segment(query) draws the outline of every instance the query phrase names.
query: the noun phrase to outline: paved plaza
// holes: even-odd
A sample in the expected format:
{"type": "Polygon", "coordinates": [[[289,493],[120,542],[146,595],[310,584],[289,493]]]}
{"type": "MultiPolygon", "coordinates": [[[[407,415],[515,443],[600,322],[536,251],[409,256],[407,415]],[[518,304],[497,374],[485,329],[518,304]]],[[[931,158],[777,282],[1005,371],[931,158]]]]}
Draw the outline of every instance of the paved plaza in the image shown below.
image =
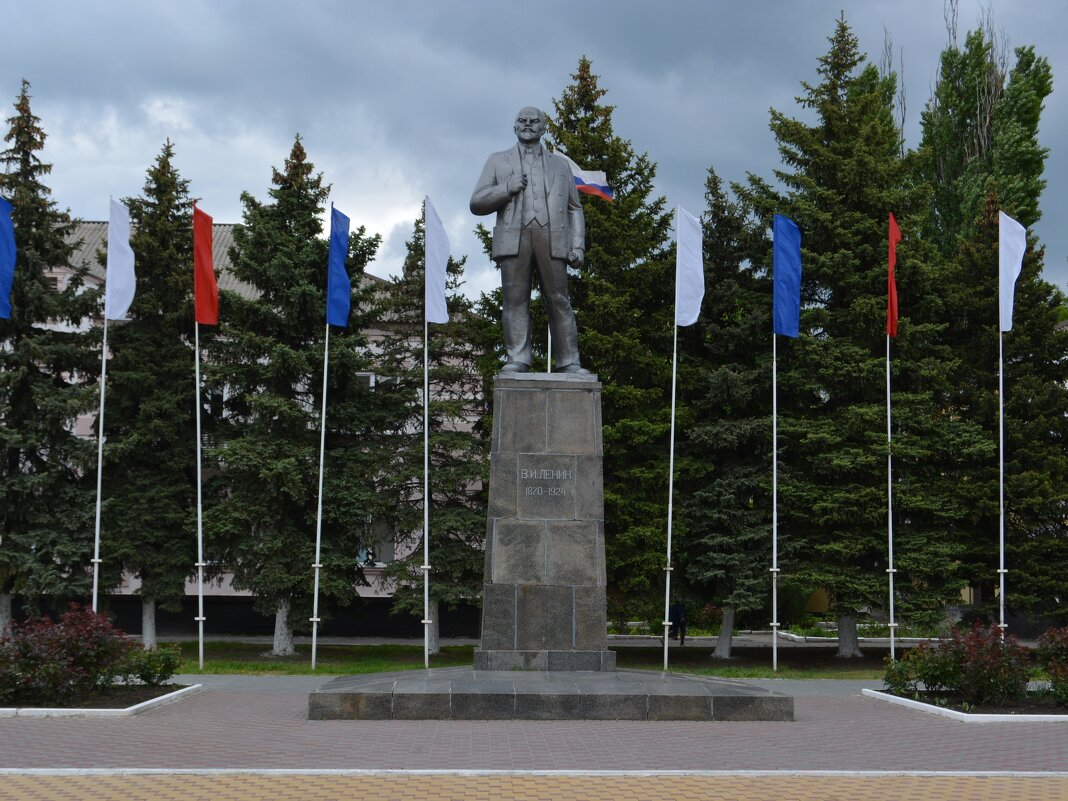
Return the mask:
{"type": "Polygon", "coordinates": [[[330,799],[334,798],[525,799],[810,799],[1068,799],[1068,723],[961,724],[860,696],[860,690],[879,682],[761,680],[752,684],[795,696],[795,722],[499,721],[308,721],[307,693],[327,681],[325,677],[184,677],[205,684],[199,693],[130,718],[0,718],[0,799],[330,799]]]}

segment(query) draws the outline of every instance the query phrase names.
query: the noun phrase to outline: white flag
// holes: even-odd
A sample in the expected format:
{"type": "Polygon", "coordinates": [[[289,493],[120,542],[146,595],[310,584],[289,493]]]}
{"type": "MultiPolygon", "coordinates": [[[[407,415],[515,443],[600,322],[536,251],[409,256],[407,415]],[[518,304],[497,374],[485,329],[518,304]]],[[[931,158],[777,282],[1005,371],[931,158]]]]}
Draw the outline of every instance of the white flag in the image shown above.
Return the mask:
{"type": "Polygon", "coordinates": [[[108,230],[107,261],[105,284],[105,318],[113,320],[123,320],[134,298],[136,283],[134,255],[129,243],[131,226],[128,208],[123,204],[113,199],[110,202],[110,217],[108,230]]]}
{"type": "Polygon", "coordinates": [[[447,323],[449,318],[446,300],[446,274],[450,245],[447,233],[429,197],[425,197],[424,237],[425,251],[425,313],[427,322],[440,323],[447,323]]]}
{"type": "Polygon", "coordinates": [[[677,326],[687,326],[693,324],[698,318],[704,293],[704,280],[702,246],[702,233],[700,221],[680,206],[677,210],[677,249],[675,310],[675,321],[677,326]]]}
{"type": "Polygon", "coordinates": [[[1000,329],[1003,332],[1011,331],[1012,327],[1015,283],[1021,271],[1023,257],[1026,247],[1026,229],[1019,223],[1004,213],[999,211],[999,295],[1000,329]]]}

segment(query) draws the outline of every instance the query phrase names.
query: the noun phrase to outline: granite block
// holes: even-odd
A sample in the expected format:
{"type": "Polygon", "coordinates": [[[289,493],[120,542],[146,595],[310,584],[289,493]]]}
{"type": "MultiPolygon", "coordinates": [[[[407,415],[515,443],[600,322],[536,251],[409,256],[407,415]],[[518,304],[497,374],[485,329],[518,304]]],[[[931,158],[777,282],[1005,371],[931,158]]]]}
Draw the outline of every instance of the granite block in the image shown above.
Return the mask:
{"type": "Polygon", "coordinates": [[[344,719],[383,720],[392,719],[392,692],[365,692],[357,694],[344,695],[341,707],[341,714],[344,719]]]}
{"type": "Polygon", "coordinates": [[[548,423],[546,445],[546,451],[550,453],[585,454],[598,453],[599,441],[594,409],[595,402],[600,400],[591,392],[580,390],[555,389],[547,391],[547,411],[548,423]]]}
{"type": "Polygon", "coordinates": [[[581,720],[581,696],[576,692],[555,692],[553,693],[517,693],[515,701],[515,718],[523,720],[581,720]]]}
{"type": "Polygon", "coordinates": [[[547,660],[545,651],[515,650],[502,649],[494,650],[483,647],[475,650],[473,664],[474,670],[503,671],[542,671],[547,670],[547,660]]]}
{"type": "Polygon", "coordinates": [[[573,639],[573,605],[572,588],[564,586],[534,585],[521,585],[517,588],[516,647],[520,650],[571,650],[573,639]]]}
{"type": "Polygon", "coordinates": [[[491,582],[498,584],[544,584],[546,556],[546,533],[544,523],[539,521],[497,520],[494,525],[493,540],[491,582]]]}
{"type": "Polygon", "coordinates": [[[487,583],[492,581],[493,549],[493,534],[495,519],[490,515],[487,520],[486,529],[486,535],[484,539],[484,572],[483,581],[487,583]]]}
{"type": "Polygon", "coordinates": [[[697,721],[712,721],[712,697],[665,695],[649,694],[648,699],[648,719],[656,721],[680,720],[697,721]]]}
{"type": "Polygon", "coordinates": [[[342,712],[342,700],[345,696],[338,693],[324,693],[314,692],[309,695],[308,716],[309,720],[331,720],[346,719],[342,712]]]}
{"type": "Polygon", "coordinates": [[[756,721],[794,721],[793,697],[781,696],[750,696],[744,695],[730,696],[724,695],[714,697],[712,705],[712,719],[716,721],[735,721],[739,720],[756,721]]]}
{"type": "Polygon", "coordinates": [[[493,451],[505,452],[545,453],[546,433],[546,393],[539,389],[504,389],[496,388],[494,392],[495,411],[495,426],[499,418],[500,423],[494,443],[493,451]]]}
{"type": "Polygon", "coordinates": [[[597,523],[590,521],[552,521],[547,524],[548,530],[547,561],[545,583],[550,584],[595,586],[600,584],[600,567],[598,529],[597,523]]]}
{"type": "Polygon", "coordinates": [[[603,463],[601,455],[585,455],[576,457],[575,508],[575,519],[582,520],[603,521],[604,517],[603,488],[603,463]]]}
{"type": "Polygon", "coordinates": [[[579,650],[568,650],[564,651],[547,651],[547,670],[552,671],[602,671],[603,659],[603,652],[599,651],[579,650]]]}
{"type": "Polygon", "coordinates": [[[591,650],[602,651],[607,648],[607,620],[605,591],[603,585],[599,587],[575,587],[574,592],[575,617],[574,622],[574,648],[581,650],[591,650]]]}
{"type": "Polygon", "coordinates": [[[513,452],[499,453],[495,452],[490,454],[490,477],[488,505],[488,518],[516,518],[516,460],[517,454],[513,452]]]}
{"type": "Polygon", "coordinates": [[[484,585],[484,599],[481,632],[481,647],[487,649],[512,649],[516,647],[516,587],[512,585],[500,585],[489,583],[484,585]]]}
{"type": "Polygon", "coordinates": [[[593,694],[582,694],[580,708],[582,719],[591,720],[644,720],[648,718],[647,700],[648,696],[622,693],[597,693],[593,694]]]}
{"type": "Polygon", "coordinates": [[[452,720],[506,720],[515,718],[515,692],[491,692],[489,693],[452,693],[452,720]]]}
{"type": "Polygon", "coordinates": [[[450,692],[427,692],[425,693],[399,693],[394,696],[393,703],[392,718],[396,720],[447,720],[451,718],[450,692]]]}

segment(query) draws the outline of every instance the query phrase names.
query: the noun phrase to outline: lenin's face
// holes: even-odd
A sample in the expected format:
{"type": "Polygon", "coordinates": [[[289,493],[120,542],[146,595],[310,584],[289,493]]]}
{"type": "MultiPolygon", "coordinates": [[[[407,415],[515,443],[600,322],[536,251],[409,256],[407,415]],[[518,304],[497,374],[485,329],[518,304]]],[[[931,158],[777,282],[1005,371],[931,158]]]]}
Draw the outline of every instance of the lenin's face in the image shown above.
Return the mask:
{"type": "Polygon", "coordinates": [[[514,127],[518,140],[525,145],[530,145],[539,141],[546,129],[544,114],[539,109],[532,107],[525,107],[518,112],[514,127]]]}

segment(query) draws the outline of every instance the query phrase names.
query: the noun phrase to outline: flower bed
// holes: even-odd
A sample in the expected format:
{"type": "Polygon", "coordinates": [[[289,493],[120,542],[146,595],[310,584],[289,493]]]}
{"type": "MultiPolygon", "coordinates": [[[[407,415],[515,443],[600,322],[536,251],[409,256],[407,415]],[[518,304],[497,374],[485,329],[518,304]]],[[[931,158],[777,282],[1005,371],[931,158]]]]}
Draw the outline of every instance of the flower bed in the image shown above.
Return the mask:
{"type": "Polygon", "coordinates": [[[997,628],[977,626],[967,632],[954,630],[949,637],[934,643],[922,643],[895,662],[887,658],[884,680],[886,692],[892,696],[970,714],[1023,715],[1068,715],[1068,628],[1050,629],[1039,641],[1039,646],[1033,654],[1019,644],[1013,636],[1002,637],[997,628]],[[1049,686],[1036,688],[1030,681],[1035,665],[1033,655],[1049,677],[1049,686]]]}
{"type": "Polygon", "coordinates": [[[104,617],[83,606],[73,604],[56,622],[47,617],[33,618],[14,626],[10,633],[0,638],[0,707],[87,707],[111,699],[112,705],[136,695],[143,701],[146,691],[154,696],[174,690],[159,690],[173,675],[180,661],[178,651],[171,649],[143,651],[104,617]]]}

